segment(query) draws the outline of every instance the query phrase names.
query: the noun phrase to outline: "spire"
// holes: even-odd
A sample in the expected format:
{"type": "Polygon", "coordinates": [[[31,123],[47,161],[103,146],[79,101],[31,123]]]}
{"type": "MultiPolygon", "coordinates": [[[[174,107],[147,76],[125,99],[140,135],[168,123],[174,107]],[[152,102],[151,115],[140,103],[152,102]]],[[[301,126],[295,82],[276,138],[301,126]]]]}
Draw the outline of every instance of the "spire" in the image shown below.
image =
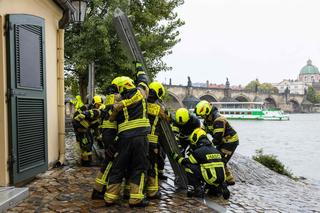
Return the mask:
{"type": "Polygon", "coordinates": [[[226,84],[225,88],[229,89],[230,87],[230,83],[227,77],[226,79],[226,84]]]}
{"type": "Polygon", "coordinates": [[[312,61],[309,59],[308,58],[307,65],[311,66],[312,65],[312,61]]]}

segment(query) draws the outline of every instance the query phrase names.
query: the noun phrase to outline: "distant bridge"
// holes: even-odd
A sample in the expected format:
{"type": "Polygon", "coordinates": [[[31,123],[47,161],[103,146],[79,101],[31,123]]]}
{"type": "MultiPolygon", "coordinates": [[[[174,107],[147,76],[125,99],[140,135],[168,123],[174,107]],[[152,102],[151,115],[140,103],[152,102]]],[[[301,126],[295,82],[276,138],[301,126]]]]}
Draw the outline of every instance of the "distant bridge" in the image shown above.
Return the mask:
{"type": "Polygon", "coordinates": [[[169,85],[165,85],[166,88],[169,94],[169,98],[165,101],[171,108],[188,107],[187,104],[197,99],[204,100],[211,102],[235,101],[244,102],[263,102],[269,107],[277,107],[287,112],[309,112],[311,106],[305,100],[305,96],[297,94],[286,94],[272,93],[254,92],[246,90],[233,90],[227,86],[226,88],[220,88],[198,87],[187,86],[169,85]]]}

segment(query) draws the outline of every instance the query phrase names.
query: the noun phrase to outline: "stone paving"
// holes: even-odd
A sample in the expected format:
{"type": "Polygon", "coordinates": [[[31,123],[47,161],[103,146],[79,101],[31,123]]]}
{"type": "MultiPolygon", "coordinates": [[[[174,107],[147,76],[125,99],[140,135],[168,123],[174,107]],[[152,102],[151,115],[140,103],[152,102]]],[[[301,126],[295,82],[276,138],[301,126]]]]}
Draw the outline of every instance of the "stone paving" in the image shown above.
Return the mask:
{"type": "Polygon", "coordinates": [[[204,200],[196,199],[186,197],[186,192],[176,190],[173,183],[174,176],[169,164],[166,165],[166,171],[169,177],[168,181],[162,181],[160,187],[163,197],[159,200],[152,200],[147,208],[129,208],[127,201],[121,201],[118,205],[111,207],[104,207],[104,201],[94,201],[90,198],[95,177],[98,167],[79,167],[76,162],[77,154],[77,147],[72,145],[74,140],[73,136],[66,137],[67,153],[66,159],[68,165],[62,168],[54,168],[43,174],[39,175],[28,185],[30,192],[30,196],[23,202],[14,208],[7,211],[10,212],[142,212],[238,212],[320,212],[320,186],[313,183],[309,180],[294,181],[284,176],[279,175],[250,159],[241,155],[235,154],[230,163],[232,169],[237,179],[236,185],[229,187],[231,194],[229,201],[222,198],[208,197],[204,200]]]}
{"type": "Polygon", "coordinates": [[[215,212],[200,201],[196,199],[186,197],[186,193],[182,191],[177,191],[174,186],[173,179],[173,174],[169,165],[166,165],[167,174],[171,177],[166,181],[161,181],[160,189],[162,194],[161,200],[151,200],[148,207],[144,208],[130,208],[126,200],[121,200],[118,205],[110,207],[105,207],[103,200],[91,200],[91,193],[95,178],[99,167],[81,167],[77,166],[77,160],[79,156],[78,147],[71,142],[75,139],[66,136],[66,141],[67,153],[66,157],[68,165],[61,168],[54,168],[36,177],[27,187],[29,187],[30,195],[27,199],[15,207],[7,211],[10,212],[79,212],[83,213],[90,212],[173,212],[215,212]]]}

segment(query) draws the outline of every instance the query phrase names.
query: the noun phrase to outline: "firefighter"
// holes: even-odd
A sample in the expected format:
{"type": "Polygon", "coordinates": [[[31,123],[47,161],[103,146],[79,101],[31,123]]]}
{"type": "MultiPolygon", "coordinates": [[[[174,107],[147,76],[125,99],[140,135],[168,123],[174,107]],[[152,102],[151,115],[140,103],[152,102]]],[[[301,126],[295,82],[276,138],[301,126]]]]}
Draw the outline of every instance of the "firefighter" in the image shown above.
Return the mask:
{"type": "Polygon", "coordinates": [[[117,135],[117,125],[116,121],[109,121],[109,117],[112,109],[112,105],[117,101],[119,101],[119,97],[118,95],[117,88],[113,85],[111,85],[107,88],[105,108],[102,111],[101,119],[102,123],[100,126],[102,137],[103,144],[105,151],[105,155],[104,164],[101,168],[96,177],[95,182],[94,188],[92,194],[92,199],[104,199],[104,195],[108,176],[113,163],[114,156],[116,155],[117,148],[115,140],[117,135]]]}
{"type": "Polygon", "coordinates": [[[207,188],[215,190],[217,188],[221,189],[222,194],[225,199],[229,199],[230,193],[225,182],[225,174],[224,163],[222,157],[220,153],[212,144],[207,137],[207,133],[201,128],[196,128],[190,136],[190,148],[192,149],[192,153],[186,158],[181,157],[178,153],[173,153],[173,157],[179,164],[184,165],[188,180],[187,196],[190,197],[195,196],[200,197],[204,197],[204,189],[207,188]]]}
{"type": "Polygon", "coordinates": [[[112,121],[116,120],[118,127],[118,154],[113,163],[108,180],[106,192],[104,197],[106,206],[112,206],[119,198],[122,180],[128,171],[128,178],[130,182],[130,190],[129,207],[143,207],[148,205],[143,193],[145,182],[145,178],[148,166],[148,141],[147,136],[150,132],[150,124],[147,115],[147,102],[146,100],[148,96],[148,80],[144,71],[143,71],[141,63],[136,63],[136,83],[130,78],[125,76],[115,78],[112,82],[117,88],[123,100],[113,105],[113,110],[109,120],[112,121]]]}
{"type": "Polygon", "coordinates": [[[147,100],[148,102],[147,106],[148,112],[148,117],[150,122],[151,128],[151,132],[147,135],[149,143],[149,154],[150,166],[148,170],[147,187],[147,196],[149,199],[158,198],[162,197],[159,191],[158,176],[158,159],[160,158],[159,141],[160,126],[159,119],[164,120],[168,122],[169,118],[166,113],[164,108],[159,102],[165,94],[165,90],[163,86],[160,82],[155,81],[149,84],[149,95],[147,100]]]}
{"type": "Polygon", "coordinates": [[[180,108],[176,110],[175,116],[175,120],[173,120],[173,124],[172,128],[174,132],[179,132],[176,135],[181,152],[184,156],[186,153],[187,148],[189,145],[189,137],[193,131],[195,129],[200,127],[201,123],[197,116],[191,113],[185,108],[180,108]]]}
{"type": "MultiPolygon", "coordinates": [[[[102,136],[100,130],[101,116],[98,117],[94,119],[91,119],[90,124],[90,128],[93,139],[93,141],[97,143],[97,144],[100,149],[104,148],[102,140],[102,136]]],[[[92,100],[92,102],[89,106],[89,109],[98,109],[101,111],[103,111],[105,107],[102,97],[99,95],[95,95],[92,100]]]]}
{"type": "Polygon", "coordinates": [[[237,132],[233,129],[229,122],[222,116],[218,113],[218,109],[207,101],[203,100],[198,103],[195,108],[196,115],[201,116],[204,120],[204,125],[208,133],[210,133],[213,138],[212,142],[216,147],[223,155],[225,162],[225,167],[227,178],[226,176],[226,181],[228,185],[235,185],[235,179],[227,166],[228,161],[229,161],[236,149],[239,144],[239,140],[237,132]]]}
{"type": "Polygon", "coordinates": [[[74,113],[72,122],[74,129],[76,137],[76,141],[79,143],[81,151],[81,165],[84,166],[91,166],[92,157],[92,153],[93,137],[90,129],[92,124],[95,124],[95,121],[99,119],[100,114],[100,110],[96,108],[100,106],[102,102],[97,103],[99,98],[96,97],[96,99],[93,99],[93,103],[95,106],[95,108],[91,106],[83,105],[74,113]]]}
{"type": "Polygon", "coordinates": [[[76,100],[72,100],[69,102],[75,106],[75,110],[77,110],[84,105],[81,99],[81,97],[82,96],[78,95],[76,96],[76,100]]]}

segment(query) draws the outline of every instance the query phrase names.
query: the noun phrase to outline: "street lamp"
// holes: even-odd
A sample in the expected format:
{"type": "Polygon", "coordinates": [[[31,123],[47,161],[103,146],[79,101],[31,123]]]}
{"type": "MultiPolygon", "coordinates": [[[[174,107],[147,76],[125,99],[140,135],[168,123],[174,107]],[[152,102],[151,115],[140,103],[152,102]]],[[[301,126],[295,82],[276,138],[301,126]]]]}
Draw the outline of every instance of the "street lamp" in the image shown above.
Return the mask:
{"type": "Polygon", "coordinates": [[[80,23],[84,21],[86,13],[87,6],[88,4],[88,0],[71,0],[72,6],[74,7],[75,11],[73,14],[73,18],[75,23],[80,23]]]}

